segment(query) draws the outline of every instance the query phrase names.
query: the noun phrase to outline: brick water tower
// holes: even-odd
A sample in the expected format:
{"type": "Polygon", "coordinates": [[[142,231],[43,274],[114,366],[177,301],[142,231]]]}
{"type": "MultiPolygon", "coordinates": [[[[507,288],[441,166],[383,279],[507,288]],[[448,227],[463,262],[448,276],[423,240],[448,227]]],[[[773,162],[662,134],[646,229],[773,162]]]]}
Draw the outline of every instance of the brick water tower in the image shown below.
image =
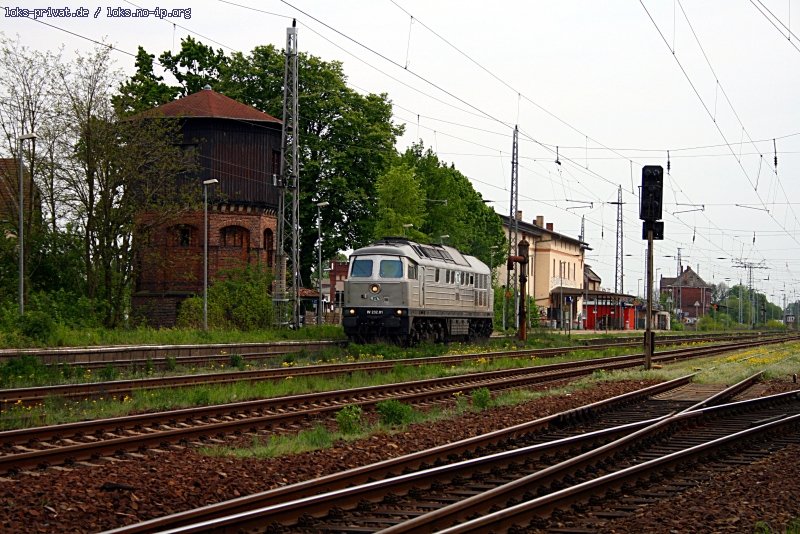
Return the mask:
{"type": "MultiPolygon", "coordinates": [[[[208,282],[210,286],[226,270],[259,264],[273,268],[279,192],[273,183],[273,176],[280,173],[281,121],[269,115],[214,91],[208,85],[203,90],[155,108],[150,114],[178,119],[181,127],[183,148],[193,152],[198,166],[196,177],[176,176],[174,180],[196,180],[201,191],[203,182],[219,181],[208,188],[208,282]]],[[[204,210],[202,206],[150,230],[147,242],[140,245],[137,259],[132,307],[134,317],[153,326],[174,326],[180,304],[185,299],[203,293],[204,237],[204,210]]],[[[154,219],[155,214],[143,212],[137,217],[140,224],[154,219]]]]}

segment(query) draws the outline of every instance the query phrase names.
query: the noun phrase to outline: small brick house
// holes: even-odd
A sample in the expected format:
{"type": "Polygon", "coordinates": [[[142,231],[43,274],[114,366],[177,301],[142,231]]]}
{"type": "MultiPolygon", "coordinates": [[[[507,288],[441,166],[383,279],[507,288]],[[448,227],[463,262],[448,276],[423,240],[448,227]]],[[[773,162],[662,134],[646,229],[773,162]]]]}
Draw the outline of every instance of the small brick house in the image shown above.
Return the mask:
{"type": "Polygon", "coordinates": [[[691,267],[686,266],[679,276],[673,278],[661,277],[660,284],[660,294],[666,294],[668,299],[671,299],[672,307],[681,319],[689,319],[693,321],[707,314],[712,303],[713,285],[707,284],[691,267]]]}
{"type": "MultiPolygon", "coordinates": [[[[227,270],[258,264],[272,268],[275,255],[275,238],[279,192],[271,177],[280,172],[281,120],[207,88],[154,109],[153,115],[180,118],[184,149],[195,151],[199,168],[198,176],[192,178],[201,183],[215,178],[220,183],[208,186],[208,282],[210,287],[227,270]]],[[[135,284],[132,300],[133,317],[154,326],[168,327],[175,325],[180,304],[188,297],[203,294],[204,213],[202,209],[181,215],[179,219],[157,226],[149,234],[148,241],[140,246],[136,264],[135,284]]],[[[156,216],[151,213],[140,213],[137,220],[145,224],[156,216]]]]}

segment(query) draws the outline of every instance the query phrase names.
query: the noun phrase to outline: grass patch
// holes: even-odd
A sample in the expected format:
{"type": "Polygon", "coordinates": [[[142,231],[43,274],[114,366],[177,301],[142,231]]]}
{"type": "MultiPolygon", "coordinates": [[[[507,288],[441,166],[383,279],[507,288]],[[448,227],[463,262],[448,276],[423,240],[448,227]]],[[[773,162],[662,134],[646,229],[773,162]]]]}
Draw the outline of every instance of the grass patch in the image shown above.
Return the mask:
{"type": "Polygon", "coordinates": [[[357,405],[349,405],[341,409],[336,415],[336,419],[340,434],[351,435],[356,434],[362,430],[362,419],[363,411],[361,407],[357,405]]]}
{"type": "Polygon", "coordinates": [[[223,456],[241,458],[271,458],[311,451],[331,447],[335,440],[335,434],[330,433],[323,425],[317,425],[309,430],[304,430],[294,435],[272,435],[264,439],[257,437],[253,438],[252,444],[249,448],[217,447],[202,448],[201,453],[211,456],[223,456]]]}
{"type": "Polygon", "coordinates": [[[377,403],[376,408],[381,424],[388,426],[403,426],[412,422],[418,418],[413,407],[396,399],[389,399],[377,403]]]}
{"type": "Polygon", "coordinates": [[[758,521],[754,526],[754,534],[800,534],[800,518],[795,518],[788,523],[783,529],[779,528],[773,530],[773,529],[768,521],[758,521]]]}
{"type": "MultiPolygon", "coordinates": [[[[476,406],[474,398],[459,392],[454,395],[455,406],[444,408],[440,406],[424,412],[415,410],[410,406],[396,400],[381,401],[376,408],[381,420],[375,424],[367,426],[362,425],[357,432],[343,432],[340,426],[339,432],[331,432],[320,426],[294,435],[271,436],[265,439],[255,437],[249,447],[239,447],[217,446],[201,449],[201,453],[213,456],[224,456],[240,458],[269,458],[331,447],[340,440],[350,441],[367,438],[378,433],[393,433],[399,431],[408,424],[417,423],[430,423],[457,418],[467,411],[478,412],[484,410],[480,405],[485,403],[479,400],[476,406]],[[468,402],[471,398],[473,402],[471,409],[468,402]]],[[[510,406],[549,396],[560,396],[569,395],[575,391],[591,387],[592,383],[588,379],[580,383],[574,383],[561,388],[555,388],[544,391],[516,390],[502,393],[490,402],[490,406],[510,406]]],[[[356,406],[349,406],[337,413],[337,423],[340,414],[349,408],[359,408],[356,406]]],[[[485,393],[478,393],[478,398],[485,398],[485,393]]],[[[489,390],[485,388],[480,388],[475,391],[489,390]]]]}

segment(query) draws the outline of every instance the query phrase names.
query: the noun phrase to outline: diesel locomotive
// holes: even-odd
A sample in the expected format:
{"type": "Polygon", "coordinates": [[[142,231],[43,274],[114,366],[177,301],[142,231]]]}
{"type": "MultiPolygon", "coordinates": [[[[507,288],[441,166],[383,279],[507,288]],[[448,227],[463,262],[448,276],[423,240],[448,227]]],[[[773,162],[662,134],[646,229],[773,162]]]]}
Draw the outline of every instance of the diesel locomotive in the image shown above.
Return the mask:
{"type": "Polygon", "coordinates": [[[343,326],[346,334],[352,341],[365,342],[381,339],[406,344],[413,344],[423,341],[440,342],[488,338],[492,333],[493,297],[490,268],[475,257],[463,254],[451,246],[418,243],[404,238],[390,237],[354,251],[350,257],[348,277],[344,285],[343,326]]]}

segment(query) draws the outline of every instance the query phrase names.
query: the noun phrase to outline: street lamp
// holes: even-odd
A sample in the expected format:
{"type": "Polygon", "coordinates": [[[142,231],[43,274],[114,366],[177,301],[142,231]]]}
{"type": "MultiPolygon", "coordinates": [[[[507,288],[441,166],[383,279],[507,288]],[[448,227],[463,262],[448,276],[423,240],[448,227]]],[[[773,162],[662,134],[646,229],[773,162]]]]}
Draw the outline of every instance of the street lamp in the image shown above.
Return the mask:
{"type": "Polygon", "coordinates": [[[17,143],[19,187],[19,222],[18,235],[19,257],[19,311],[20,315],[24,315],[24,219],[23,215],[24,205],[23,165],[22,152],[22,141],[27,140],[35,141],[37,137],[35,133],[21,135],[17,139],[17,143]]]}
{"type": "Polygon", "coordinates": [[[318,237],[319,244],[318,255],[318,268],[319,290],[317,314],[317,324],[322,325],[322,308],[323,304],[322,291],[322,277],[323,273],[322,268],[322,245],[321,222],[321,208],[329,205],[328,201],[323,201],[316,204],[317,208],[317,215],[318,237]]]}
{"type": "Polygon", "coordinates": [[[407,224],[402,224],[403,230],[403,235],[405,238],[406,234],[406,230],[414,226],[412,223],[405,223],[407,224]]]}
{"type": "Polygon", "coordinates": [[[204,276],[203,299],[203,330],[208,331],[208,313],[207,309],[208,299],[208,186],[220,183],[218,179],[203,180],[204,194],[204,276]]]}
{"type": "Polygon", "coordinates": [[[495,246],[490,246],[490,281],[493,288],[493,279],[494,259],[495,251],[499,248],[496,244],[495,246]]]}
{"type": "Polygon", "coordinates": [[[445,234],[440,236],[440,242],[443,246],[444,243],[444,240],[449,238],[450,236],[449,234],[445,234]]]}

